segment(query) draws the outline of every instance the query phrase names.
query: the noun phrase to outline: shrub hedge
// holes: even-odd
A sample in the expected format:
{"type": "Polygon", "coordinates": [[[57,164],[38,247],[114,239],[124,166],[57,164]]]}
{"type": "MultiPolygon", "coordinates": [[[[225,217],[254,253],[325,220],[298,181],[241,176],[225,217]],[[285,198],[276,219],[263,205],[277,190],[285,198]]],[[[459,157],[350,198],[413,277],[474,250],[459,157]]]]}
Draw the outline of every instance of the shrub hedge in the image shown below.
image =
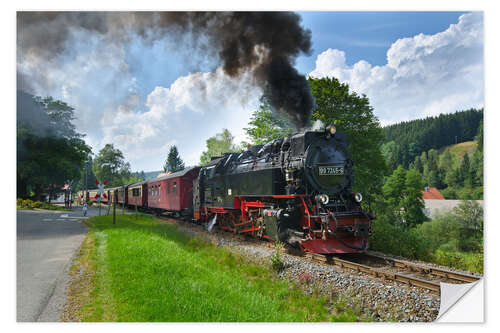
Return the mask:
{"type": "Polygon", "coordinates": [[[39,201],[33,201],[29,199],[25,199],[19,198],[16,201],[16,205],[17,209],[40,209],[53,210],[70,211],[70,209],[63,207],[39,201]]]}

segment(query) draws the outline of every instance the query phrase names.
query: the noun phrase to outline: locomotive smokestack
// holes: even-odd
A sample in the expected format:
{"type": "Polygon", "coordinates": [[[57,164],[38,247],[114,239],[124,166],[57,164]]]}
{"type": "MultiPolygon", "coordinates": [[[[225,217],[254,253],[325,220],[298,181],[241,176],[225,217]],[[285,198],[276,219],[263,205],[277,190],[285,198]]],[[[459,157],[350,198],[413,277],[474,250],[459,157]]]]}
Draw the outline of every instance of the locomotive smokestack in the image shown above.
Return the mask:
{"type": "Polygon", "coordinates": [[[233,77],[246,73],[251,73],[255,84],[261,88],[268,99],[273,110],[286,113],[300,131],[309,126],[314,101],[306,78],[298,73],[294,66],[295,60],[299,54],[311,54],[311,32],[300,26],[301,19],[297,14],[289,12],[100,12],[18,12],[17,19],[18,34],[17,41],[18,54],[17,61],[21,72],[24,68],[37,69],[30,73],[30,80],[25,80],[28,73],[18,73],[19,84],[36,81],[39,86],[47,85],[49,67],[62,60],[71,50],[74,35],[82,36],[82,32],[87,35],[104,37],[111,44],[118,46],[130,40],[133,35],[139,36],[147,41],[159,40],[166,37],[181,38],[190,38],[196,49],[201,50],[206,55],[220,62],[225,73],[233,77]]]}

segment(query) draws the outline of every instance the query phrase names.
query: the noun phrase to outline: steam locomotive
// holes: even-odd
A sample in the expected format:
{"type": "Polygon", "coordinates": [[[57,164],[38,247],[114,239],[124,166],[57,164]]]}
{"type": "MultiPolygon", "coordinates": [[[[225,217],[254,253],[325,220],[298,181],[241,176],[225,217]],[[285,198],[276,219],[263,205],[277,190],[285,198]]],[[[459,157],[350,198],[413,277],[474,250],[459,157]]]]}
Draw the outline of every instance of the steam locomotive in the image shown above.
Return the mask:
{"type": "Polygon", "coordinates": [[[336,132],[336,128],[331,124],[323,131],[307,131],[284,138],[276,139],[264,145],[256,145],[241,153],[230,153],[215,159],[201,168],[198,176],[193,185],[194,200],[193,204],[194,218],[208,225],[217,223],[221,229],[237,233],[251,234],[256,237],[276,240],[300,247],[311,253],[342,253],[361,252],[367,249],[372,217],[361,209],[362,194],[351,192],[353,181],[353,165],[347,149],[347,139],[345,134],[336,132]]]}
{"type": "Polygon", "coordinates": [[[144,182],[107,190],[109,201],[164,213],[174,213],[203,224],[210,230],[216,224],[220,229],[297,246],[308,252],[326,254],[363,252],[368,248],[371,220],[375,218],[361,209],[362,194],[352,192],[353,178],[353,165],[347,149],[347,139],[345,134],[336,132],[335,126],[331,125],[320,131],[309,131],[274,140],[264,145],[255,145],[240,153],[226,153],[223,157],[213,158],[207,165],[188,169],[144,182]]]}

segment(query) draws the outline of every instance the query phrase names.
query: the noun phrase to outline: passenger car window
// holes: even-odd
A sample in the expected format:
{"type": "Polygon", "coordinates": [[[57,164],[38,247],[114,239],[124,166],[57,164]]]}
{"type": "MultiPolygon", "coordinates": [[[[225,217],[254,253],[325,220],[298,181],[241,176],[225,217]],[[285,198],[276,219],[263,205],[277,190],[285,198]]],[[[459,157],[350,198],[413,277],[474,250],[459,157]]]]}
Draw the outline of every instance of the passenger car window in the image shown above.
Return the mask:
{"type": "Polygon", "coordinates": [[[173,184],[173,193],[176,194],[177,194],[177,184],[175,181],[173,184]]]}

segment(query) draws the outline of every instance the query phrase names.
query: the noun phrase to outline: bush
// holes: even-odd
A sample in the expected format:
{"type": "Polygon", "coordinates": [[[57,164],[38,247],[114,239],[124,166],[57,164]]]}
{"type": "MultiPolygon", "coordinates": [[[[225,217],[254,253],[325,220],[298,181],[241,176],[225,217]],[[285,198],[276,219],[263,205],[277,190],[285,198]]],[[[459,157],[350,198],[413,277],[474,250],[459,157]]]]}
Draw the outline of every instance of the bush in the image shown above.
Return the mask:
{"type": "Polygon", "coordinates": [[[57,210],[58,208],[58,206],[53,205],[46,203],[42,206],[43,209],[52,210],[57,210]]]}
{"type": "Polygon", "coordinates": [[[16,203],[17,207],[23,209],[32,209],[36,208],[40,209],[53,210],[70,211],[70,209],[54,205],[44,202],[39,201],[35,201],[35,202],[29,199],[25,199],[17,198],[16,203]]]}
{"type": "Polygon", "coordinates": [[[425,222],[422,224],[416,227],[416,232],[423,238],[427,240],[430,252],[433,252],[439,248],[443,244],[448,243],[451,239],[456,237],[457,231],[459,227],[459,223],[457,219],[454,215],[450,214],[443,214],[435,217],[433,220],[425,222]]]}
{"type": "Polygon", "coordinates": [[[44,208],[47,204],[43,202],[39,201],[33,201],[29,199],[24,199],[18,198],[16,201],[17,208],[18,207],[24,209],[44,208]]]}
{"type": "MultiPolygon", "coordinates": [[[[478,272],[482,272],[483,266],[483,209],[477,202],[469,201],[464,201],[451,212],[436,216],[433,220],[428,221],[409,229],[399,220],[397,215],[391,212],[390,206],[383,200],[378,200],[375,207],[378,217],[372,224],[371,248],[388,254],[397,255],[420,260],[428,261],[447,266],[478,272]]],[[[447,197],[456,190],[448,188],[449,193],[442,193],[447,197]]],[[[465,188],[464,193],[473,190],[465,188]]]]}
{"type": "Polygon", "coordinates": [[[26,208],[33,208],[31,207],[32,205],[32,201],[28,199],[24,199],[26,200],[23,200],[23,202],[22,206],[26,208]]]}
{"type": "Polygon", "coordinates": [[[45,204],[39,201],[36,201],[32,203],[32,207],[35,208],[39,208],[43,206],[45,204]]]}
{"type": "Polygon", "coordinates": [[[458,250],[466,252],[483,252],[483,238],[479,235],[472,231],[468,229],[464,230],[459,233],[458,242],[458,250]]]}
{"type": "Polygon", "coordinates": [[[443,246],[443,248],[438,249],[435,253],[433,261],[437,264],[445,266],[452,267],[464,270],[476,272],[483,273],[484,263],[484,257],[483,253],[467,253],[456,251],[451,251],[447,250],[447,246],[443,246]]]}
{"type": "Polygon", "coordinates": [[[432,255],[429,249],[429,242],[414,228],[406,230],[401,226],[392,224],[384,220],[377,219],[373,222],[372,227],[373,234],[371,238],[371,248],[385,253],[402,256],[409,258],[424,260],[428,260],[432,255]]]}

